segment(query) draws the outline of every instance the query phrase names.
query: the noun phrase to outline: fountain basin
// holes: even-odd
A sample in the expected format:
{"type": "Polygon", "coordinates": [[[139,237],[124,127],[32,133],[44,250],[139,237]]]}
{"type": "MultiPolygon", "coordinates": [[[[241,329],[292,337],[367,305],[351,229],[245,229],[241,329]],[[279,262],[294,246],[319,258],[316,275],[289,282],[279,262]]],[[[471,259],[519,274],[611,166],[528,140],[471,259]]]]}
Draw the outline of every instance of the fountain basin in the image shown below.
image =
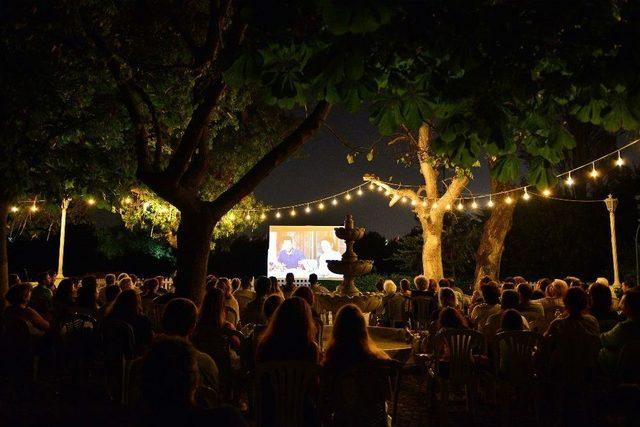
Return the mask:
{"type": "Polygon", "coordinates": [[[327,260],[327,266],[329,270],[337,274],[341,274],[350,276],[355,277],[363,275],[368,273],[372,270],[373,266],[373,261],[369,260],[358,260],[347,262],[340,260],[327,260]]]}

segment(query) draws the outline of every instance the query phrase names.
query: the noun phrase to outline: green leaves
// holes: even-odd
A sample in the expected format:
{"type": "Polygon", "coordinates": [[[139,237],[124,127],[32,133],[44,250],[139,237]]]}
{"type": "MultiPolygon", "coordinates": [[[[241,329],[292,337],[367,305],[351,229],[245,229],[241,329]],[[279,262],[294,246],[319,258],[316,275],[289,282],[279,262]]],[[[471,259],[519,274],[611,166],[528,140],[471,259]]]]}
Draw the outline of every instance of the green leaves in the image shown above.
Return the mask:
{"type": "Polygon", "coordinates": [[[492,173],[495,178],[502,182],[518,182],[520,177],[520,161],[516,155],[510,154],[497,159],[492,169],[492,173]]]}
{"type": "Polygon", "coordinates": [[[391,20],[392,13],[392,8],[393,2],[390,0],[353,0],[348,2],[344,2],[337,0],[319,0],[322,16],[330,31],[336,35],[340,35],[348,33],[360,34],[374,31],[391,20]]]}
{"type": "Polygon", "coordinates": [[[528,181],[529,183],[537,186],[537,188],[543,190],[552,186],[556,183],[557,179],[549,162],[539,157],[534,157],[529,166],[528,181]]]}

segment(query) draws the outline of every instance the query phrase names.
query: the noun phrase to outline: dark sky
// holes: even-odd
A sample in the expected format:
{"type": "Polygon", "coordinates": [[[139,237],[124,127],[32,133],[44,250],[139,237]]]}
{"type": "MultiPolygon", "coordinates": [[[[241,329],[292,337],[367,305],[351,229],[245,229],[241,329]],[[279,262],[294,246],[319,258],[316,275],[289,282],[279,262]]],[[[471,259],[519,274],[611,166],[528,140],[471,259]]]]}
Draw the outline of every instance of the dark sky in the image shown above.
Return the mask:
{"type": "MultiPolygon", "coordinates": [[[[422,184],[417,165],[409,167],[397,163],[394,154],[379,143],[382,149],[370,163],[363,156],[353,164],[348,164],[346,160],[348,149],[342,144],[325,128],[298,153],[271,173],[258,187],[255,192],[258,199],[272,206],[282,206],[325,197],[362,183],[362,176],[366,173],[373,173],[382,178],[405,184],[422,184]]],[[[266,222],[272,224],[322,225],[331,224],[341,224],[346,213],[353,213],[357,225],[372,231],[376,231],[389,238],[409,232],[417,223],[409,206],[398,203],[395,207],[389,208],[387,199],[379,193],[366,190],[364,196],[359,198],[354,194],[350,203],[341,198],[339,205],[334,207],[326,203],[326,209],[321,213],[314,209],[311,214],[305,214],[303,209],[298,209],[296,218],[290,218],[287,212],[282,211],[282,218],[277,221],[272,213],[266,222]]],[[[334,110],[328,120],[329,125],[345,140],[351,145],[368,146],[379,138],[377,131],[369,122],[366,110],[355,115],[338,110],[334,110]]],[[[475,177],[469,188],[474,192],[485,192],[488,188],[488,179],[485,171],[475,171],[475,177]]]]}

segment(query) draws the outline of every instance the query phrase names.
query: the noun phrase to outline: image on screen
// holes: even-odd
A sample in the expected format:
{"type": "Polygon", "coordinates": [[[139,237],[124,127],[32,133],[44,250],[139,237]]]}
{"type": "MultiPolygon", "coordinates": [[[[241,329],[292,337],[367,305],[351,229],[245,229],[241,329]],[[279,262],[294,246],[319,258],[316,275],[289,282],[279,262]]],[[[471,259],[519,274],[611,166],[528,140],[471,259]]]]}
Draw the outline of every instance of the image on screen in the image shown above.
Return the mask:
{"type": "Polygon", "coordinates": [[[346,249],[345,242],[337,238],[334,233],[334,226],[282,226],[269,226],[268,275],[283,279],[287,273],[292,272],[296,278],[305,278],[312,273],[317,274],[320,280],[341,280],[342,276],[328,271],[326,260],[339,260],[346,249]]]}

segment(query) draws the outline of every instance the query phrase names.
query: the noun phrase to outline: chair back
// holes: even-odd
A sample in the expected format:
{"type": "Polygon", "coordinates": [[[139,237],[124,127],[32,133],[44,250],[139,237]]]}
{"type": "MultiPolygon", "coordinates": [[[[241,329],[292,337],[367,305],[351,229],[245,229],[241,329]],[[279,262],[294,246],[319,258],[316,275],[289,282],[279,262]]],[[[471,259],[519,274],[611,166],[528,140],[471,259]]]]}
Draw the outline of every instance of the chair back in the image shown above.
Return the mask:
{"type": "MultiPolygon", "coordinates": [[[[482,334],[476,331],[468,329],[443,329],[437,333],[434,339],[436,361],[448,360],[448,368],[447,379],[454,384],[466,384],[475,374],[475,364],[473,358],[474,351],[481,352],[484,343],[482,334]]],[[[437,363],[439,376],[446,373],[440,371],[440,363],[437,363]]]]}
{"type": "Polygon", "coordinates": [[[290,361],[259,363],[256,367],[255,384],[256,414],[257,426],[299,427],[317,419],[317,394],[316,390],[318,381],[319,367],[316,363],[290,361]]]}
{"type": "Polygon", "coordinates": [[[197,333],[193,338],[194,343],[197,348],[210,356],[215,362],[218,368],[221,388],[221,395],[227,398],[232,394],[232,388],[233,366],[231,352],[232,349],[231,344],[234,336],[241,340],[241,349],[243,346],[244,336],[241,332],[229,329],[223,329],[221,330],[208,330],[203,333],[197,333]]]}
{"type": "Polygon", "coordinates": [[[624,345],[620,351],[616,369],[616,376],[617,380],[623,383],[627,383],[640,384],[640,364],[637,362],[640,361],[640,341],[633,341],[624,345]]]}
{"type": "Polygon", "coordinates": [[[389,327],[404,327],[408,319],[406,308],[406,299],[398,294],[388,298],[385,302],[385,311],[386,317],[389,322],[389,327]]]}
{"type": "Polygon", "coordinates": [[[499,379],[513,385],[528,385],[534,377],[535,370],[534,355],[538,348],[542,338],[540,334],[528,331],[510,331],[498,333],[495,338],[493,356],[494,368],[496,376],[499,379]]]}
{"type": "Polygon", "coordinates": [[[432,313],[436,307],[435,302],[433,298],[428,296],[417,296],[411,298],[411,302],[413,319],[415,329],[423,330],[427,329],[430,322],[432,313]]]}
{"type": "Polygon", "coordinates": [[[343,373],[336,374],[326,370],[322,371],[321,382],[323,411],[326,418],[334,425],[366,426],[377,427],[388,427],[390,418],[393,426],[397,424],[397,406],[402,366],[400,362],[393,360],[375,360],[355,367],[343,373]]]}
{"type": "Polygon", "coordinates": [[[549,364],[550,372],[549,376],[552,381],[557,381],[565,385],[575,387],[581,387],[585,385],[591,384],[592,375],[596,372],[598,364],[598,356],[601,346],[600,336],[587,333],[567,333],[557,335],[552,337],[543,344],[550,347],[547,351],[549,355],[549,364]]]}

